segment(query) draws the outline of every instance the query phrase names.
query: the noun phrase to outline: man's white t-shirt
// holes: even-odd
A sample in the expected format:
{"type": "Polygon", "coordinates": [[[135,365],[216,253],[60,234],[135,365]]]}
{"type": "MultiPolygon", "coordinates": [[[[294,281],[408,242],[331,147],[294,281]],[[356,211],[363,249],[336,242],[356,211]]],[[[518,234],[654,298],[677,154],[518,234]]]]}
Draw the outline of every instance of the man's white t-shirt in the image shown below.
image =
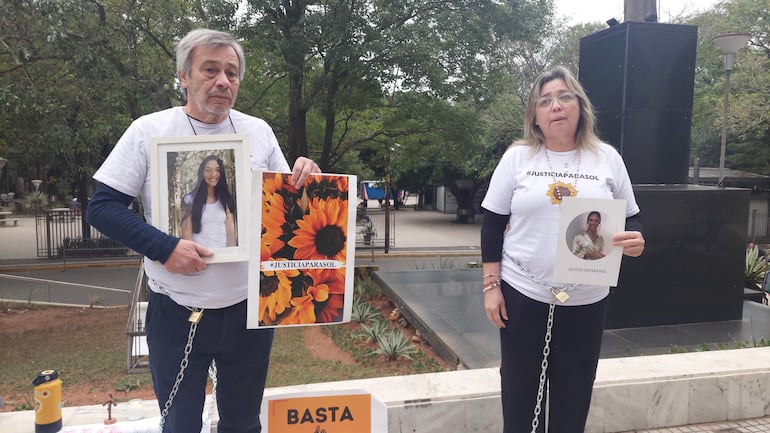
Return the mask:
{"type": "MultiPolygon", "coordinates": [[[[583,149],[564,152],[554,152],[523,145],[512,145],[502,157],[490,181],[490,185],[482,204],[485,209],[500,215],[510,215],[509,227],[504,236],[501,278],[529,298],[548,303],[554,302],[553,294],[526,273],[531,273],[540,281],[550,286],[560,287],[565,285],[552,282],[553,266],[555,262],[560,213],[560,203],[552,203],[548,187],[558,181],[574,184],[577,197],[626,199],[626,217],[640,213],[634,196],[630,179],[621,157],[611,145],[601,143],[596,150],[583,149]],[[526,271],[515,263],[521,263],[526,271]]],[[[577,285],[568,292],[570,296],[565,305],[584,305],[594,303],[606,297],[609,292],[609,286],[577,285]]]]}
{"type": "MultiPolygon", "coordinates": [[[[181,106],[168,109],[137,118],[127,129],[103,164],[94,175],[94,179],[122,193],[132,197],[142,196],[146,221],[152,221],[150,159],[150,139],[154,137],[164,137],[238,133],[247,134],[250,147],[250,165],[252,170],[263,170],[288,172],[290,168],[269,125],[262,120],[230,109],[230,118],[218,124],[206,124],[187,117],[181,106]]],[[[203,271],[193,274],[169,273],[161,263],[146,259],[145,268],[151,290],[166,294],[180,305],[204,308],[224,308],[245,300],[247,296],[248,262],[238,262],[211,264],[203,271]]]]}

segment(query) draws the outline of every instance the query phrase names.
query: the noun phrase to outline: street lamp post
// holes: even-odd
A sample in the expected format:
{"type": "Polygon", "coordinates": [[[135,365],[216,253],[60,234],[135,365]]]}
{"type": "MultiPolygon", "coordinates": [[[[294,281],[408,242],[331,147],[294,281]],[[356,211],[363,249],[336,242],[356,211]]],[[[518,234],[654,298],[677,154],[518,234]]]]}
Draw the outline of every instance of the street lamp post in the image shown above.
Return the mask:
{"type": "Polygon", "coordinates": [[[384,187],[385,195],[385,203],[384,226],[384,253],[389,253],[390,235],[390,194],[391,196],[390,185],[391,180],[390,171],[390,167],[391,161],[390,154],[388,154],[386,165],[385,188],[384,187]]]}
{"type": "Polygon", "coordinates": [[[718,185],[722,185],[725,177],[724,170],[726,148],[727,128],[728,104],[730,88],[730,77],[735,61],[735,55],[741,48],[745,46],[750,38],[750,34],[746,33],[728,33],[714,37],[713,41],[720,49],[724,56],[725,68],[725,82],[723,102],[722,131],[720,153],[720,160],[718,185]]]}

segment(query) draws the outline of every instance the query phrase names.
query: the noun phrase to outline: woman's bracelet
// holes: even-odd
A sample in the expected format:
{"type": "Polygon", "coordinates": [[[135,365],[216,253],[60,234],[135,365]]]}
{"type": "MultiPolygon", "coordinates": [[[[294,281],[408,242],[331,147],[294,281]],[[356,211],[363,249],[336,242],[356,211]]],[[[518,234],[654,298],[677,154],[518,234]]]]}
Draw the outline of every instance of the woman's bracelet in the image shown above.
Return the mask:
{"type": "Polygon", "coordinates": [[[499,277],[502,275],[494,273],[488,273],[490,274],[486,274],[482,275],[482,278],[493,277],[499,277]]]}
{"type": "Polygon", "coordinates": [[[499,279],[495,280],[495,281],[488,285],[483,287],[482,292],[482,293],[486,293],[488,291],[501,286],[501,280],[499,279]]]}

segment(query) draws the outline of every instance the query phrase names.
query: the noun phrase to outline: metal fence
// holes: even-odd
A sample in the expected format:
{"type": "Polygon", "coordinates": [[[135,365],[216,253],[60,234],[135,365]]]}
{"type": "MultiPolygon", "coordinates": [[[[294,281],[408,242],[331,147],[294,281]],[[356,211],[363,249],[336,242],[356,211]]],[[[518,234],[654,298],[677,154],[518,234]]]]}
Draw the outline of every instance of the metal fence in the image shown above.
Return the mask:
{"type": "Polygon", "coordinates": [[[100,232],[88,225],[88,236],[83,236],[81,211],[65,209],[53,209],[35,215],[37,257],[46,258],[98,257],[136,255],[136,253],[124,246],[103,236],[100,232]]]}
{"type": "Polygon", "coordinates": [[[145,328],[147,307],[148,303],[147,296],[147,277],[144,271],[144,267],[143,262],[140,262],[137,277],[132,294],[129,315],[126,330],[127,339],[126,368],[127,373],[143,373],[149,371],[149,350],[147,345],[145,328]]]}
{"type": "MultiPolygon", "coordinates": [[[[37,257],[44,258],[61,258],[65,259],[79,257],[135,256],[139,254],[106,237],[92,227],[88,225],[88,237],[83,237],[82,222],[82,216],[80,211],[65,209],[55,209],[36,214],[35,218],[36,226],[36,247],[37,257]]],[[[371,209],[359,209],[356,218],[356,231],[355,244],[357,249],[385,249],[386,243],[386,232],[385,228],[386,212],[385,208],[375,208],[371,209]],[[365,235],[367,225],[372,228],[371,237],[365,235]]],[[[395,246],[396,230],[396,212],[391,209],[388,216],[389,224],[387,245],[390,249],[395,246]]]]}
{"type": "MultiPolygon", "coordinates": [[[[386,241],[386,232],[385,228],[386,212],[385,208],[359,208],[356,217],[356,236],[355,241],[356,249],[385,249],[386,241]],[[371,238],[365,237],[367,224],[373,229],[371,238]]],[[[388,217],[389,221],[388,239],[387,243],[389,249],[395,246],[396,228],[396,212],[390,209],[388,217]]]]}

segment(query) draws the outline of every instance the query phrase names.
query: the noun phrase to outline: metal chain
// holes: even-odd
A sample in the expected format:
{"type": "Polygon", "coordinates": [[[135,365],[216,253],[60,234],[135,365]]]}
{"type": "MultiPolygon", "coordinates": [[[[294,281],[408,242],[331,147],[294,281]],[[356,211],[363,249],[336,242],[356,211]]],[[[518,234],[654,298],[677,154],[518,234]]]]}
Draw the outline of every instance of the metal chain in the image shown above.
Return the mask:
{"type": "Polygon", "coordinates": [[[542,410],[541,407],[545,391],[546,375],[548,364],[548,358],[550,351],[550,343],[552,335],[552,329],[554,318],[555,304],[551,303],[549,309],[545,337],[545,341],[543,351],[543,359],[541,363],[541,371],[536,403],[534,410],[534,416],[532,422],[532,428],[531,433],[535,433],[539,424],[539,416],[542,410]]]}
{"type": "Polygon", "coordinates": [[[159,432],[163,433],[164,426],[166,417],[173,402],[173,400],[178,391],[180,385],[184,377],[184,372],[188,365],[189,361],[189,354],[191,353],[193,340],[197,329],[197,322],[191,322],[186,345],[184,349],[184,355],[180,365],[180,369],[176,377],[176,379],[168,398],[161,413],[159,428],[159,432]]]}
{"type": "Polygon", "coordinates": [[[566,292],[574,288],[579,284],[573,283],[569,284],[562,287],[558,287],[547,284],[541,280],[536,276],[523,264],[511,256],[504,252],[521,271],[530,279],[537,284],[545,288],[555,296],[554,290],[558,290],[566,292]]]}
{"type": "Polygon", "coordinates": [[[217,370],[215,360],[212,359],[212,361],[209,367],[208,372],[209,376],[212,380],[212,389],[211,400],[209,406],[209,419],[213,418],[214,409],[214,405],[216,401],[217,381],[217,370]]]}
{"type": "MultiPolygon", "coordinates": [[[[161,413],[159,424],[159,433],[163,433],[163,429],[165,424],[165,420],[171,407],[180,385],[184,377],[184,373],[189,363],[189,356],[192,350],[193,342],[197,329],[200,318],[196,320],[190,320],[190,328],[188,332],[188,339],[184,349],[184,355],[180,365],[180,369],[177,375],[172,389],[161,413]]],[[[212,361],[208,370],[209,375],[212,379],[213,384],[212,391],[212,399],[209,410],[210,420],[213,413],[214,403],[216,395],[217,380],[216,377],[217,372],[214,359],[212,361]]],[[[157,287],[164,295],[169,296],[164,287],[153,280],[156,283],[157,287]]],[[[185,306],[184,307],[192,312],[197,312],[202,313],[204,309],[195,309],[185,306]]]]}

